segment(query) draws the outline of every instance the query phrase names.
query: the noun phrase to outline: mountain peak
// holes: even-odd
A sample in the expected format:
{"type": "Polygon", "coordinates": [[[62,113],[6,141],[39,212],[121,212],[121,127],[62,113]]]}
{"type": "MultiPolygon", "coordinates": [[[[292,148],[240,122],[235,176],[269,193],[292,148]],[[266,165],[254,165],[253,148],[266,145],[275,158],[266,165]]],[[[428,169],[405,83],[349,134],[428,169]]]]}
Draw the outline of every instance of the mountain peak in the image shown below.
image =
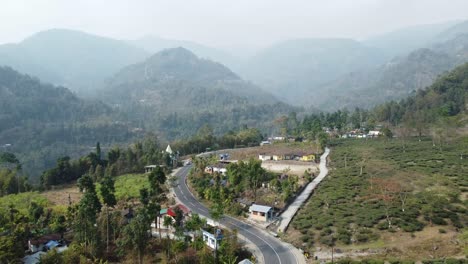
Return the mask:
{"type": "Polygon", "coordinates": [[[162,59],[170,61],[185,61],[198,60],[198,58],[194,53],[187,49],[183,47],[179,47],[175,48],[171,48],[165,49],[157,53],[149,58],[148,60],[162,59]]]}
{"type": "Polygon", "coordinates": [[[129,66],[123,69],[110,80],[114,83],[130,82],[137,82],[149,80],[157,80],[161,81],[176,80],[203,83],[215,83],[219,81],[224,81],[241,80],[238,76],[225,66],[219,63],[197,57],[194,53],[187,49],[182,47],[166,49],[155,54],[143,62],[129,66]]]}

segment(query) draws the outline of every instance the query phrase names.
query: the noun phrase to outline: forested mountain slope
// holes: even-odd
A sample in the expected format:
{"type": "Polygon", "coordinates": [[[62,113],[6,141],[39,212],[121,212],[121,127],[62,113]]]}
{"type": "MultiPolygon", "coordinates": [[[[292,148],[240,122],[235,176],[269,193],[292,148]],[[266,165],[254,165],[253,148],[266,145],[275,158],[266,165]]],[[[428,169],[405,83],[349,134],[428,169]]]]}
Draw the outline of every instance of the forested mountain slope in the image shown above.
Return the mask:
{"type": "Polygon", "coordinates": [[[331,111],[344,108],[353,109],[356,107],[367,108],[392,100],[398,100],[409,96],[415,91],[427,87],[441,74],[452,69],[461,64],[468,61],[468,34],[464,34],[442,43],[435,44],[429,48],[425,48],[419,49],[403,57],[398,57],[387,63],[372,70],[354,72],[329,83],[321,87],[318,91],[309,93],[307,101],[325,110],[331,111]]]}
{"type": "Polygon", "coordinates": [[[207,123],[212,126],[217,134],[245,125],[252,126],[262,125],[263,121],[272,120],[277,114],[288,113],[292,108],[278,101],[275,97],[252,84],[243,80],[223,65],[212,61],[199,58],[185,48],[174,48],[165,50],[154,55],[144,62],[125,67],[110,80],[106,88],[102,90],[102,98],[111,103],[131,120],[149,128],[167,132],[166,138],[174,138],[191,134],[207,123]]]}
{"type": "Polygon", "coordinates": [[[437,122],[437,121],[450,119],[456,121],[455,126],[463,126],[468,124],[467,120],[468,114],[468,62],[438,78],[428,89],[419,90],[416,94],[398,102],[390,102],[377,106],[374,110],[376,116],[379,121],[386,121],[393,124],[399,124],[403,122],[408,126],[413,126],[419,130],[437,122]]]}
{"type": "Polygon", "coordinates": [[[0,151],[10,151],[18,154],[25,170],[31,175],[36,175],[44,169],[53,165],[57,157],[67,155],[80,155],[89,151],[99,141],[107,143],[129,142],[135,135],[127,125],[117,121],[113,117],[113,112],[110,107],[100,102],[84,100],[77,97],[66,88],[43,83],[37,79],[29,76],[23,75],[8,67],[0,67],[0,151]]]}

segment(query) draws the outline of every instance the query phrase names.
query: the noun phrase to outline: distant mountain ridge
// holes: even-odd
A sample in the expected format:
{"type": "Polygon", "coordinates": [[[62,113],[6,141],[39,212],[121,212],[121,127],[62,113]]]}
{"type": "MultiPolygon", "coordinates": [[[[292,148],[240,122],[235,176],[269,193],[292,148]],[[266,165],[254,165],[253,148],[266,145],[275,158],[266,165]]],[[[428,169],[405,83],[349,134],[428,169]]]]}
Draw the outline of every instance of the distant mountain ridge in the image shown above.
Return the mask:
{"type": "Polygon", "coordinates": [[[403,57],[398,57],[378,67],[371,70],[352,73],[344,76],[321,87],[320,92],[309,93],[308,100],[301,101],[304,103],[310,102],[324,110],[331,111],[341,108],[345,108],[352,109],[356,107],[367,108],[392,100],[398,100],[406,97],[412,94],[412,92],[427,87],[433,83],[439,75],[456,67],[468,61],[468,34],[464,34],[445,42],[436,44],[429,48],[422,48],[414,51],[403,57]]]}
{"type": "Polygon", "coordinates": [[[290,40],[276,44],[262,51],[248,61],[241,72],[241,75],[271,92],[278,97],[292,104],[297,105],[305,92],[314,90],[316,86],[335,79],[351,70],[363,69],[372,67],[381,63],[383,59],[377,50],[350,39],[298,39],[294,40],[290,40]]]}
{"type": "Polygon", "coordinates": [[[89,92],[101,86],[104,80],[121,68],[145,58],[150,54],[143,50],[127,44],[125,42],[72,30],[60,29],[52,29],[37,33],[19,43],[0,45],[0,65],[9,66],[28,74],[39,77],[41,80],[58,85],[66,86],[77,92],[89,92]]]}

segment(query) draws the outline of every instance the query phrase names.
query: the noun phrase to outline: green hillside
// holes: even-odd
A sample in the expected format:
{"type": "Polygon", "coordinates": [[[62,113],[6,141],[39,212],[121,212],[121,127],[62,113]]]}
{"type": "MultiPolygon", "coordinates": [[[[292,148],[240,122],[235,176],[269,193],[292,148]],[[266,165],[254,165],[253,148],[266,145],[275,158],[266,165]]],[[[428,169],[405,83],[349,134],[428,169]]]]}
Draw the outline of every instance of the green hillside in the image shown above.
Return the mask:
{"type": "Polygon", "coordinates": [[[66,88],[54,86],[49,84],[42,83],[37,79],[17,72],[10,68],[0,66],[0,151],[7,151],[16,153],[23,164],[24,171],[34,178],[46,168],[53,167],[58,156],[78,156],[90,151],[98,140],[105,144],[126,142],[136,136],[127,125],[117,121],[113,116],[112,108],[100,102],[84,100],[77,97],[66,88]]]}

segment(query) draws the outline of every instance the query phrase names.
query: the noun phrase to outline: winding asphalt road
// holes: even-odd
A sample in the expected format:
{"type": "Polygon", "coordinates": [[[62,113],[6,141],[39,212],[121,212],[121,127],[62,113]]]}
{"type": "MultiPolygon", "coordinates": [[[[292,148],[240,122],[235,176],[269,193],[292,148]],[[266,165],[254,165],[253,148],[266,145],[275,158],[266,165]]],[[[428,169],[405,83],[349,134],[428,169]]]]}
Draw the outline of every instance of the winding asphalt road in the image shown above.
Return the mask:
{"type": "MultiPolygon", "coordinates": [[[[256,227],[238,220],[229,216],[224,216],[219,222],[220,224],[225,226],[230,229],[235,229],[242,235],[252,243],[256,245],[263,255],[263,258],[266,264],[287,264],[302,263],[291,250],[290,248],[277,239],[267,234],[263,231],[256,227]]],[[[195,198],[188,188],[187,183],[187,177],[192,165],[181,168],[176,174],[178,180],[178,184],[174,189],[174,191],[179,200],[193,212],[206,217],[209,217],[209,210],[195,198]]]]}

